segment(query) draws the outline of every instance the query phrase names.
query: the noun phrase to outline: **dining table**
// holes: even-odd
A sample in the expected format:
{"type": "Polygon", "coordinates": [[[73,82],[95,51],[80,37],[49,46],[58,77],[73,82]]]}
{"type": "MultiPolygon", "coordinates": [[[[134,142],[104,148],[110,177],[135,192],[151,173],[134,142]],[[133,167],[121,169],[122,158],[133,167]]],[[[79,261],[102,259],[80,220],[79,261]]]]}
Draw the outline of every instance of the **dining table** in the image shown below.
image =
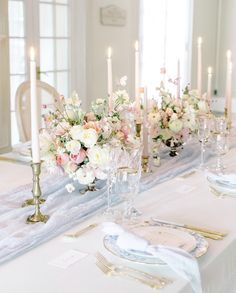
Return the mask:
{"type": "MultiPolygon", "coordinates": [[[[52,237],[4,261],[0,265],[0,293],[7,293],[63,293],[67,292],[74,293],[98,293],[111,292],[115,293],[126,292],[146,293],[155,291],[165,293],[190,293],[194,292],[189,281],[179,276],[167,264],[148,264],[130,261],[113,254],[104,247],[104,239],[103,224],[106,218],[103,214],[103,209],[98,209],[97,211],[88,215],[76,223],[72,227],[68,226],[52,237]],[[121,266],[126,266],[152,274],[156,276],[168,278],[172,281],[160,289],[154,289],[140,282],[121,276],[110,276],[104,273],[96,264],[96,255],[99,251],[112,262],[121,266]],[[55,266],[55,261],[71,252],[77,252],[80,256],[77,261],[66,267],[55,266]],[[91,224],[95,224],[93,228],[75,238],[67,238],[66,234],[81,230],[91,224]]],[[[154,218],[201,227],[213,230],[223,231],[228,235],[220,240],[207,239],[209,246],[206,253],[197,259],[201,276],[203,293],[236,293],[236,199],[232,196],[220,196],[211,190],[207,181],[205,171],[191,165],[189,169],[168,177],[168,180],[161,180],[156,184],[149,185],[148,188],[141,188],[141,191],[135,199],[135,208],[141,212],[139,222],[147,222],[154,218]]],[[[24,186],[30,186],[32,182],[32,172],[29,164],[0,159],[0,178],[1,194],[10,196],[13,190],[19,189],[24,190],[24,186]]],[[[236,148],[232,147],[224,157],[225,164],[232,169],[236,170],[236,148]]],[[[112,206],[115,211],[121,210],[123,203],[118,201],[112,206]]],[[[176,165],[170,163],[168,167],[169,175],[176,165]]],[[[209,165],[214,162],[215,158],[211,156],[207,163],[209,165]]],[[[44,177],[52,176],[42,173],[41,180],[44,185],[44,177]]],[[[44,223],[38,223],[38,227],[43,228],[44,223]]],[[[158,179],[158,167],[154,177],[158,179]]],[[[4,227],[0,227],[0,236],[4,227]]],[[[23,221],[20,216],[18,221],[23,221]]],[[[10,221],[17,221],[17,218],[10,221]]],[[[36,226],[32,225],[31,230],[36,226]]]]}

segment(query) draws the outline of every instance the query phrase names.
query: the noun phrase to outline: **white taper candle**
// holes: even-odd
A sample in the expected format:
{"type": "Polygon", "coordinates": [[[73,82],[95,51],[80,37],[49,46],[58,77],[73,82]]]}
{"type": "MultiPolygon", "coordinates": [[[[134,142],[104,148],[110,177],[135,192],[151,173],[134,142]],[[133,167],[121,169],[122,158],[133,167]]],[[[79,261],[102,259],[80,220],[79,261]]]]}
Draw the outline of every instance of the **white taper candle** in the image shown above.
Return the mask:
{"type": "Polygon", "coordinates": [[[202,88],[202,37],[199,37],[198,40],[198,52],[197,56],[198,54],[197,65],[197,87],[199,96],[201,96],[202,88]]]}
{"type": "Polygon", "coordinates": [[[139,65],[140,67],[139,60],[140,55],[139,52],[139,44],[137,40],[135,43],[135,100],[137,113],[140,113],[140,79],[140,70],[139,65]]]}
{"type": "Polygon", "coordinates": [[[39,116],[37,96],[36,85],[36,68],[35,55],[35,51],[33,47],[31,47],[30,50],[30,85],[31,105],[31,138],[32,158],[32,162],[35,163],[39,163],[40,161],[40,155],[39,134],[39,116]]]}
{"type": "Polygon", "coordinates": [[[149,140],[148,133],[148,118],[147,120],[148,112],[148,100],[147,91],[147,87],[144,87],[144,103],[143,120],[143,156],[146,157],[149,155],[148,144],[149,140]]]}
{"type": "Polygon", "coordinates": [[[211,100],[212,92],[211,94],[212,90],[212,67],[208,67],[208,79],[207,92],[207,96],[209,107],[211,107],[211,100]]]}
{"type": "Polygon", "coordinates": [[[176,87],[177,85],[176,92],[176,98],[180,98],[180,59],[178,59],[177,64],[177,83],[176,87]]]}
{"type": "Polygon", "coordinates": [[[228,50],[226,54],[227,63],[226,66],[226,78],[225,95],[225,108],[227,112],[228,110],[228,101],[230,94],[231,91],[230,86],[231,88],[230,82],[231,84],[230,77],[231,79],[230,74],[232,73],[232,65],[231,58],[232,54],[230,50],[228,50]],[[230,72],[231,70],[231,73],[230,72]]]}
{"type": "Polygon", "coordinates": [[[109,111],[113,110],[112,109],[112,99],[113,89],[113,85],[112,68],[112,61],[111,54],[112,56],[112,51],[111,47],[108,47],[107,54],[107,88],[109,103],[109,111]]]}

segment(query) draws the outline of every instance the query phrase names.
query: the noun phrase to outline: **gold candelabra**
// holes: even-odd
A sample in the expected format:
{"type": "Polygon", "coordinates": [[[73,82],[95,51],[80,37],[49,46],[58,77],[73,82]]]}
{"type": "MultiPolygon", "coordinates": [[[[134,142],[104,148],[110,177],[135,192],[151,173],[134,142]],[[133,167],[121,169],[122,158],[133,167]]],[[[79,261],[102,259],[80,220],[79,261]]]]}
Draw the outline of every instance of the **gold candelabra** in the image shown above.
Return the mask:
{"type": "Polygon", "coordinates": [[[33,223],[42,222],[46,223],[49,218],[49,216],[45,215],[42,214],[40,210],[40,202],[41,190],[39,182],[40,180],[41,166],[41,162],[39,163],[32,163],[31,165],[33,173],[33,187],[32,191],[33,195],[33,203],[35,206],[35,211],[33,215],[28,216],[26,223],[33,223]]]}

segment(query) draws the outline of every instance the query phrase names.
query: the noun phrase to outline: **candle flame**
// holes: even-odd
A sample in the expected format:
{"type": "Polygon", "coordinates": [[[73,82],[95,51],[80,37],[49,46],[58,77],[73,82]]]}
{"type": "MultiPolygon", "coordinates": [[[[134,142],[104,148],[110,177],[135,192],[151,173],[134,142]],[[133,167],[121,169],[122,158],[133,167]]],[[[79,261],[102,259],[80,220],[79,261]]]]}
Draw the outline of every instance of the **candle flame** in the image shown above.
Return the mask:
{"type": "Polygon", "coordinates": [[[35,51],[34,47],[30,47],[30,60],[33,61],[35,60],[35,51]]]}
{"type": "Polygon", "coordinates": [[[228,60],[230,60],[232,55],[232,54],[231,50],[227,50],[226,56],[228,60]]]}
{"type": "Polygon", "coordinates": [[[107,52],[107,56],[110,60],[112,53],[112,48],[110,47],[108,47],[107,52]]]}
{"type": "Polygon", "coordinates": [[[202,37],[198,37],[198,45],[200,46],[202,43],[202,37]]]}
{"type": "Polygon", "coordinates": [[[212,74],[212,67],[208,67],[208,74],[212,74]]]}
{"type": "Polygon", "coordinates": [[[135,43],[135,50],[138,51],[139,49],[139,42],[137,40],[135,43]]]}

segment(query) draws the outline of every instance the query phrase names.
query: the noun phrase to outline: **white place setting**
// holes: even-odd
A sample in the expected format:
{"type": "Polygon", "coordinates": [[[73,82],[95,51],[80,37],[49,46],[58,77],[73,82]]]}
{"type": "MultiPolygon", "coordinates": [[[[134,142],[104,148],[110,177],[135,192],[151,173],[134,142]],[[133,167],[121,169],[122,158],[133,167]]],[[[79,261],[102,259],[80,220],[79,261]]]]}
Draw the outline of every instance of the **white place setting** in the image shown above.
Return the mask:
{"type": "Polygon", "coordinates": [[[144,293],[154,291],[166,293],[232,293],[236,291],[236,230],[235,226],[236,196],[236,121],[234,67],[235,45],[233,39],[233,26],[228,24],[236,22],[231,12],[236,7],[232,1],[207,4],[200,1],[105,1],[45,0],[41,1],[3,0],[0,4],[0,64],[3,69],[0,74],[0,234],[0,292],[13,293],[118,292],[131,292],[144,293]]]}

